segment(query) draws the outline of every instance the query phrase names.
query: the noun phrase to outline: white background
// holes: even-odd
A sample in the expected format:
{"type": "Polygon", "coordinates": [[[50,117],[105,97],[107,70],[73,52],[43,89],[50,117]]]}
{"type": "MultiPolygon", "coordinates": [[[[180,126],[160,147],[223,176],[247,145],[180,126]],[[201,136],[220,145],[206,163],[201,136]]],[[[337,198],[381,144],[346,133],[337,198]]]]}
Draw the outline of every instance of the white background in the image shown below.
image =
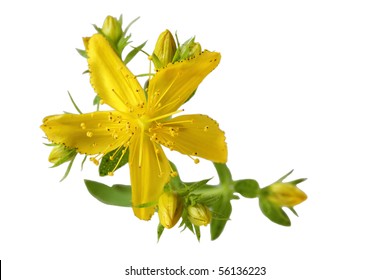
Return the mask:
{"type": "MultiPolygon", "coordinates": [[[[153,279],[149,277],[124,276],[127,267],[176,268],[182,265],[186,268],[206,268],[217,270],[212,276],[189,279],[234,279],[217,275],[218,268],[224,266],[267,266],[267,276],[233,278],[297,279],[389,279],[389,204],[390,138],[389,134],[390,8],[387,1],[246,1],[95,1],[2,1],[0,5],[0,72],[1,118],[0,255],[3,278],[8,279],[153,279]],[[50,169],[47,157],[50,149],[44,146],[43,132],[39,129],[43,116],[73,110],[66,93],[68,89],[84,112],[92,111],[91,101],[94,95],[86,75],[81,74],[86,68],[86,61],[76,53],[75,48],[83,48],[81,37],[94,33],[91,23],[102,25],[105,15],[118,16],[123,13],[125,23],[142,16],[131,30],[135,46],[149,39],[146,49],[151,52],[158,34],[167,28],[178,33],[182,41],[194,35],[204,48],[221,52],[222,60],[218,68],[201,84],[195,98],[183,107],[188,112],[208,114],[219,122],[227,137],[229,152],[229,165],[235,179],[254,178],[264,187],[293,168],[292,179],[307,177],[307,181],[299,186],[309,195],[308,200],[296,208],[301,217],[291,216],[293,226],[286,228],[271,223],[261,214],[256,200],[243,199],[233,202],[233,214],[222,235],[217,241],[210,241],[208,228],[203,228],[200,244],[189,231],[181,232],[177,227],[164,233],[160,242],[156,242],[157,216],[149,222],[142,222],[133,217],[131,209],[103,205],[90,196],[83,183],[83,179],[99,180],[95,166],[88,161],[83,172],[79,171],[80,161],[76,162],[70,175],[64,182],[58,183],[66,167],[50,169]]],[[[212,166],[204,160],[197,166],[185,156],[168,153],[178,165],[185,180],[199,179],[215,176],[212,166]]],[[[128,170],[124,168],[113,178],[100,180],[109,184],[129,182],[128,170]]],[[[147,71],[145,57],[141,56],[128,66],[137,74],[147,71]]]]}

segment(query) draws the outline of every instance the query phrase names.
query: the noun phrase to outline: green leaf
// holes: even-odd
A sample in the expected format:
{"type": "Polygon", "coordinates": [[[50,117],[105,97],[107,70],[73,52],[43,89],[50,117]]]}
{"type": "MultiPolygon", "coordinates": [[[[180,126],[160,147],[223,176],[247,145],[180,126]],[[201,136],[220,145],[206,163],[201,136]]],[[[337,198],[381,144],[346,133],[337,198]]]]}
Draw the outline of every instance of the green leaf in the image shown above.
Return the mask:
{"type": "Polygon", "coordinates": [[[113,172],[113,171],[118,169],[128,163],[129,159],[129,149],[128,149],[124,147],[114,150],[108,153],[103,157],[99,166],[99,175],[101,176],[105,176],[109,174],[109,172],[113,172]],[[123,155],[124,148],[125,149],[126,149],[123,155]]]}
{"type": "Polygon", "coordinates": [[[265,198],[267,197],[263,195],[259,197],[259,205],[261,210],[265,216],[273,222],[283,226],[290,226],[291,222],[289,218],[282,208],[281,207],[274,204],[265,198]]]}
{"type": "Polygon", "coordinates": [[[252,179],[246,179],[242,180],[239,180],[235,182],[234,187],[235,191],[242,195],[244,197],[249,198],[253,198],[257,197],[259,190],[259,185],[257,181],[252,179]]]}
{"type": "Polygon", "coordinates": [[[223,231],[226,224],[230,217],[232,210],[231,202],[229,197],[225,195],[221,197],[221,199],[216,201],[214,205],[212,206],[213,218],[212,218],[210,226],[211,240],[215,240],[220,236],[223,231]],[[218,216],[215,219],[214,216],[218,216]]]}
{"type": "Polygon", "coordinates": [[[111,187],[99,182],[88,180],[84,180],[86,186],[91,195],[95,197],[98,200],[106,204],[111,205],[127,207],[131,207],[131,186],[127,185],[114,185],[111,187]]]}
{"type": "Polygon", "coordinates": [[[69,91],[68,90],[68,95],[73,105],[79,114],[82,114],[81,110],[79,108],[72,97],[69,91]]]}
{"type": "Polygon", "coordinates": [[[138,53],[139,52],[140,52],[147,42],[146,40],[145,42],[140,45],[136,47],[131,51],[128,53],[124,61],[124,64],[128,64],[138,53]]]}

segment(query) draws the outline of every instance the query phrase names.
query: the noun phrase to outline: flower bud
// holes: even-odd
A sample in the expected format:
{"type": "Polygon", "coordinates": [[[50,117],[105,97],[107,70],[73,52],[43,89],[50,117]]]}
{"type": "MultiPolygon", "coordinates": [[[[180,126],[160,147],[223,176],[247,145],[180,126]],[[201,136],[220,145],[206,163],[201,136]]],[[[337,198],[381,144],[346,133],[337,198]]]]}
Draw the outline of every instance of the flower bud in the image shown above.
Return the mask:
{"type": "Polygon", "coordinates": [[[307,195],[301,190],[295,185],[297,184],[289,183],[277,182],[268,187],[268,194],[267,196],[268,200],[272,202],[277,205],[284,207],[292,207],[297,205],[301,203],[307,199],[307,195]]]}
{"type": "Polygon", "coordinates": [[[210,211],[205,205],[201,204],[197,204],[193,206],[191,206],[191,205],[187,207],[188,217],[191,223],[197,226],[205,226],[210,223],[211,219],[211,213],[210,211]]]}
{"type": "Polygon", "coordinates": [[[166,30],[160,34],[155,46],[154,53],[154,55],[158,58],[159,62],[155,61],[154,62],[156,69],[158,69],[164,67],[169,63],[172,62],[174,56],[176,51],[176,43],[173,37],[173,36],[169,30],[166,30]]]}
{"type": "Polygon", "coordinates": [[[52,163],[54,168],[55,167],[61,165],[61,164],[71,160],[75,157],[77,153],[75,149],[71,149],[67,148],[63,145],[55,145],[52,150],[50,154],[48,159],[50,163],[52,163]]]}
{"type": "Polygon", "coordinates": [[[202,51],[201,45],[197,42],[193,41],[195,40],[195,38],[191,38],[181,45],[179,57],[180,60],[183,60],[200,54],[202,51]]]}
{"type": "Polygon", "coordinates": [[[107,39],[111,40],[112,43],[116,44],[120,39],[123,34],[121,23],[115,18],[111,16],[107,16],[103,24],[103,26],[101,30],[103,34],[107,39]]]}
{"type": "Polygon", "coordinates": [[[177,193],[173,192],[165,192],[159,197],[158,204],[158,213],[160,224],[166,228],[170,229],[177,223],[181,216],[183,209],[183,204],[182,200],[177,193]]]}

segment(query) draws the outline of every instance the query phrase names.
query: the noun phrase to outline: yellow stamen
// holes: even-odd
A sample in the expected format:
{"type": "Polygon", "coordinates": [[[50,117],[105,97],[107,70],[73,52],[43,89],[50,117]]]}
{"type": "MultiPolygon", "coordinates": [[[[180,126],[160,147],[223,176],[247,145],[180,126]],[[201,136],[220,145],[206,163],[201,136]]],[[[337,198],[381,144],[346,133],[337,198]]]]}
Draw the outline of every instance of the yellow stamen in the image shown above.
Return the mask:
{"type": "Polygon", "coordinates": [[[169,117],[173,115],[184,111],[184,109],[180,109],[182,110],[178,110],[174,112],[173,112],[158,116],[154,118],[147,120],[150,122],[156,121],[162,119],[169,117]]]}

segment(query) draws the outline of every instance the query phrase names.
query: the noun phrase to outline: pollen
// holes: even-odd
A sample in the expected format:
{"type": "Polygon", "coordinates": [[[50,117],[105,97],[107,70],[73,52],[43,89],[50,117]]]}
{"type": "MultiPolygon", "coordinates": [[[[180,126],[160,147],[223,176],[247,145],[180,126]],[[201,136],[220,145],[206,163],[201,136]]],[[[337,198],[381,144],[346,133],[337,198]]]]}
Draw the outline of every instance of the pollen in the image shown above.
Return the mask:
{"type": "Polygon", "coordinates": [[[209,126],[205,126],[204,128],[204,132],[207,132],[209,130],[209,126]]]}
{"type": "Polygon", "coordinates": [[[86,124],[84,122],[80,124],[80,126],[83,130],[86,129],[86,124]]]}
{"type": "Polygon", "coordinates": [[[86,133],[87,137],[91,137],[90,138],[93,136],[93,132],[91,131],[89,131],[86,133]]]}

